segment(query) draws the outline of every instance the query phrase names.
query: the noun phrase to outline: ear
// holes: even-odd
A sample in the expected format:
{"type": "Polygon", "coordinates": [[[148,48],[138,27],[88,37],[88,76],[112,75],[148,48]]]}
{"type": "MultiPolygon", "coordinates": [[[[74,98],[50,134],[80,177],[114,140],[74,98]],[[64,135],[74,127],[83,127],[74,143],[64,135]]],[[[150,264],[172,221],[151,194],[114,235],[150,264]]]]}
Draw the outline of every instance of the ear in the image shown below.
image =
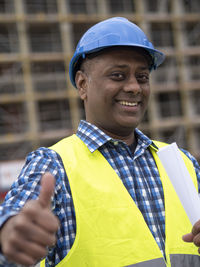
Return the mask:
{"type": "Polygon", "coordinates": [[[86,100],[87,96],[87,80],[88,80],[87,76],[83,71],[79,70],[76,72],[75,79],[76,87],[77,87],[79,95],[82,100],[86,100]]]}

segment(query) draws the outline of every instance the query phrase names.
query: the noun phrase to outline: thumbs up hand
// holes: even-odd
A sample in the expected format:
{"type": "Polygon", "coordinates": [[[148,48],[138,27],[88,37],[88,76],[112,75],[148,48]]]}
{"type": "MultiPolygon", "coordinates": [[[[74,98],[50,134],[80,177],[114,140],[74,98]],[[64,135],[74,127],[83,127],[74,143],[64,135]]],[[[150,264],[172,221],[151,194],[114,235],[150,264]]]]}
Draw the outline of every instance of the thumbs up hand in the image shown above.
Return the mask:
{"type": "Polygon", "coordinates": [[[31,200],[27,202],[19,214],[10,218],[3,226],[0,231],[0,239],[1,249],[3,253],[9,261],[27,266],[32,265],[39,261],[42,258],[46,256],[47,252],[47,246],[53,246],[56,242],[56,232],[59,226],[59,222],[56,216],[52,213],[51,208],[51,198],[54,192],[55,182],[55,178],[49,173],[45,173],[41,180],[41,189],[39,197],[37,200],[31,200]]]}

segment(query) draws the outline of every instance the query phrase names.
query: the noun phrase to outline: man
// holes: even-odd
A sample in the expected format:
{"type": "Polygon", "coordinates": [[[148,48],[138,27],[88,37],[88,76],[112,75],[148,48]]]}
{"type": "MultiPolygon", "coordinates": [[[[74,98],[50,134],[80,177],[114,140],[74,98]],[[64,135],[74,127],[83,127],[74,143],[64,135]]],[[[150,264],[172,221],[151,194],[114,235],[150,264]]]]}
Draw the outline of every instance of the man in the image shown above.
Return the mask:
{"type": "MultiPolygon", "coordinates": [[[[17,266],[13,263],[29,266],[38,262],[47,255],[46,260],[42,262],[41,266],[105,267],[134,266],[141,267],[154,266],[158,267],[171,266],[181,267],[200,266],[200,260],[197,247],[200,247],[200,220],[192,226],[157,156],[156,151],[165,144],[152,141],[136,128],[142,119],[147,108],[150,91],[149,82],[150,72],[163,62],[165,56],[154,48],[140,28],[124,18],[111,18],[93,26],[84,34],[79,43],[70,64],[70,76],[72,83],[78,90],[80,97],[84,102],[86,121],[81,121],[76,134],[61,141],[50,148],[40,148],[29,155],[25,165],[19,177],[12,187],[1,208],[1,227],[0,234],[1,254],[1,266],[17,266]]],[[[200,188],[200,168],[197,162],[188,152],[184,151],[182,155],[195,185],[200,188]]]]}

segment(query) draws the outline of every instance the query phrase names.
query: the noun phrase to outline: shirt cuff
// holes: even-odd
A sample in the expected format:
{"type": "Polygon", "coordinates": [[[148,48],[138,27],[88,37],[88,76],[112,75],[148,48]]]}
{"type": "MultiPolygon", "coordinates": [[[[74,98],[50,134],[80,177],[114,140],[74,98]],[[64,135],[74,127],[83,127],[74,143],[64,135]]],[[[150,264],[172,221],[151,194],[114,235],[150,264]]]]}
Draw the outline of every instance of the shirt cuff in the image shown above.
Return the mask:
{"type": "Polygon", "coordinates": [[[16,211],[12,211],[10,212],[8,213],[10,214],[2,215],[0,218],[0,230],[1,228],[6,221],[11,217],[16,215],[19,213],[16,211]]]}

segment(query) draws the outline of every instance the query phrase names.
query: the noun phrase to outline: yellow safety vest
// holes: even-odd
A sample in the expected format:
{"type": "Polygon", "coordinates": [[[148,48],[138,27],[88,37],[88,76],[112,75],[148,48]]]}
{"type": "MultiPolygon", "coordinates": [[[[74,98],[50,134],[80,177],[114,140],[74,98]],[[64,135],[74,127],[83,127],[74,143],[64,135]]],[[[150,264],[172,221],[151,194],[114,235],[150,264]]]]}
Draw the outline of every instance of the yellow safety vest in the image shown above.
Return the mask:
{"type": "MultiPolygon", "coordinates": [[[[191,232],[192,226],[172,185],[157,155],[154,146],[149,146],[159,170],[164,192],[166,237],[165,244],[166,261],[164,258],[140,211],[129,194],[119,177],[101,153],[97,150],[91,153],[85,144],[75,135],[60,141],[50,148],[57,152],[61,156],[69,181],[76,214],[76,237],[73,245],[70,251],[62,261],[55,266],[58,267],[120,267],[124,266],[143,267],[200,267],[200,258],[197,249],[193,243],[187,243],[182,240],[182,236],[187,233],[191,232]]],[[[195,171],[192,162],[182,153],[183,158],[192,178],[197,189],[197,180],[195,171]]],[[[153,142],[160,148],[166,144],[158,142],[153,142]]],[[[44,262],[40,266],[44,266],[44,262]]]]}

